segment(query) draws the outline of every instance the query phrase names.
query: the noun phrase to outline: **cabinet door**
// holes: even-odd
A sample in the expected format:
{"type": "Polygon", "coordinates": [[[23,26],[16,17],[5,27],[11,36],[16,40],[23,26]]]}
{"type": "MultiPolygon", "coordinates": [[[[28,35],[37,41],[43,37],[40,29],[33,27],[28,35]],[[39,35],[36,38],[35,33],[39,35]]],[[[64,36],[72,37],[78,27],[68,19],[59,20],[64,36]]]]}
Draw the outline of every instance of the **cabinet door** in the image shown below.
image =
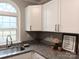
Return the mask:
{"type": "Polygon", "coordinates": [[[61,32],[75,33],[79,33],[79,0],[61,0],[61,32]]]}
{"type": "Polygon", "coordinates": [[[31,25],[30,21],[31,17],[31,6],[27,7],[26,6],[25,13],[25,29],[26,31],[30,31],[30,27],[31,25]]]}
{"type": "Polygon", "coordinates": [[[36,53],[35,52],[32,56],[32,59],[47,59],[42,56],[36,53]]]}
{"type": "Polygon", "coordinates": [[[43,20],[43,30],[46,31],[56,31],[58,29],[56,29],[58,25],[58,21],[59,23],[58,18],[58,14],[59,16],[58,11],[58,0],[53,0],[43,5],[43,17],[44,15],[43,20]]]}
{"type": "Polygon", "coordinates": [[[42,27],[41,24],[42,26],[41,22],[42,24],[41,19],[41,15],[42,11],[41,13],[42,10],[42,6],[40,5],[34,5],[32,6],[28,6],[26,10],[27,11],[26,14],[27,12],[26,17],[26,30],[35,31],[41,31],[42,29],[42,27]]]}
{"type": "Polygon", "coordinates": [[[32,59],[31,55],[32,57],[31,53],[25,53],[27,54],[23,54],[15,56],[8,58],[5,59],[32,59]]]}

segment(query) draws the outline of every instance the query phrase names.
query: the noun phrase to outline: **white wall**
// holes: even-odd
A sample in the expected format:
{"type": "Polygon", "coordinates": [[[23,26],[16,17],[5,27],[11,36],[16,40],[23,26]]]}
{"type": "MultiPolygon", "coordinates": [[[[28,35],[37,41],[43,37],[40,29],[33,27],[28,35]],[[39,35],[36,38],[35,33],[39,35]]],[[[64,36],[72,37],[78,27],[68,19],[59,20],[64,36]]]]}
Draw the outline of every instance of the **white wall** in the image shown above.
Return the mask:
{"type": "Polygon", "coordinates": [[[12,0],[15,4],[16,2],[16,4],[19,8],[20,12],[20,16],[19,14],[20,18],[19,21],[20,19],[19,23],[19,27],[20,31],[19,29],[20,34],[19,32],[20,36],[20,39],[21,41],[25,41],[28,37],[28,35],[25,31],[25,7],[29,4],[27,3],[22,0],[12,0]]]}

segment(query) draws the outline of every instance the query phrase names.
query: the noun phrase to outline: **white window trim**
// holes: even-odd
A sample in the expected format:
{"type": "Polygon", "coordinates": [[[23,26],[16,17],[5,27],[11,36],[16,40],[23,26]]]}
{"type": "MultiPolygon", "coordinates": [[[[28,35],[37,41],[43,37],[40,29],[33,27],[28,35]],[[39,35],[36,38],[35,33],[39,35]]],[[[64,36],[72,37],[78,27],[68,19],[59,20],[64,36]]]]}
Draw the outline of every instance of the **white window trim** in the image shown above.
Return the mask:
{"type": "Polygon", "coordinates": [[[0,15],[7,16],[17,17],[18,15],[16,13],[8,12],[0,11],[0,15]]]}
{"type": "MultiPolygon", "coordinates": [[[[20,43],[22,42],[19,40],[15,40],[17,41],[13,41],[13,44],[20,43]]],[[[7,44],[5,43],[1,43],[0,46],[5,45],[7,44]]]]}

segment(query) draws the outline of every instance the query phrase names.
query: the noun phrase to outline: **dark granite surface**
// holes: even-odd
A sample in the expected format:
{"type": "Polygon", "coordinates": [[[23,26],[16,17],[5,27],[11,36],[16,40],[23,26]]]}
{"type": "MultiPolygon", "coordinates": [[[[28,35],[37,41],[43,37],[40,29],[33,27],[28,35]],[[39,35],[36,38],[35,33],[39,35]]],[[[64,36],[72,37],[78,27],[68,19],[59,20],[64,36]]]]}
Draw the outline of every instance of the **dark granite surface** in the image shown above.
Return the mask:
{"type": "Polygon", "coordinates": [[[14,48],[5,50],[0,51],[0,59],[3,59],[4,57],[7,58],[7,55],[9,57],[23,53],[33,50],[38,52],[42,55],[49,59],[79,59],[79,56],[77,55],[72,54],[68,52],[60,51],[53,50],[52,48],[43,44],[39,44],[35,43],[36,44],[31,44],[30,47],[26,47],[25,50],[21,51],[18,49],[14,49],[16,48],[12,49],[14,48]]]}

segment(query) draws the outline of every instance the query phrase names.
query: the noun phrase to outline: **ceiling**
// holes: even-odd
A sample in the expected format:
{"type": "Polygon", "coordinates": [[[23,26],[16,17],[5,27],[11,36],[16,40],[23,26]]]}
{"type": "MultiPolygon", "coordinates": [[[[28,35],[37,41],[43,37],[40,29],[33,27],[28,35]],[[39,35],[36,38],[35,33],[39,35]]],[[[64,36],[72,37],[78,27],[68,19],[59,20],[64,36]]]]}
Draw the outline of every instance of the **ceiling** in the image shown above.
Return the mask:
{"type": "Polygon", "coordinates": [[[30,3],[31,4],[43,4],[51,0],[23,0],[30,3]]]}

